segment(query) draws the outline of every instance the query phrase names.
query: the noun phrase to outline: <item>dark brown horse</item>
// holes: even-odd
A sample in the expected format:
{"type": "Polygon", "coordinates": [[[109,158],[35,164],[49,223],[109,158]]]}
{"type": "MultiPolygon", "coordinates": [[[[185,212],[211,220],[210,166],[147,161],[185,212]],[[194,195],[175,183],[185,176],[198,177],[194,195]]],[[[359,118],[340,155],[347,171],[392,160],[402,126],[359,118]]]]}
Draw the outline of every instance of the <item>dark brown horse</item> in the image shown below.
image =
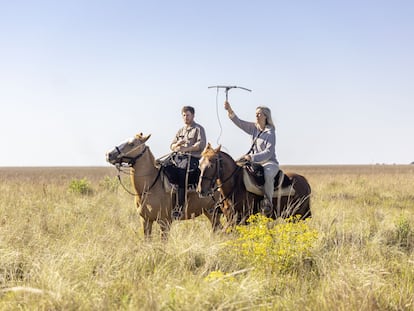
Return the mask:
{"type": "MultiPolygon", "coordinates": [[[[214,150],[209,143],[204,150],[200,162],[200,167],[201,173],[197,189],[197,191],[201,196],[205,196],[217,189],[221,192],[221,208],[227,220],[230,225],[239,224],[244,224],[249,216],[256,213],[261,212],[260,203],[263,198],[263,192],[259,193],[256,188],[252,190],[249,184],[249,192],[246,188],[244,168],[236,163],[231,156],[220,150],[220,146],[214,150]]],[[[278,217],[287,217],[301,214],[301,218],[311,217],[310,200],[311,188],[305,177],[292,173],[286,173],[284,178],[286,182],[284,187],[280,186],[274,191],[273,203],[274,209],[269,216],[275,219],[278,217]]]]}

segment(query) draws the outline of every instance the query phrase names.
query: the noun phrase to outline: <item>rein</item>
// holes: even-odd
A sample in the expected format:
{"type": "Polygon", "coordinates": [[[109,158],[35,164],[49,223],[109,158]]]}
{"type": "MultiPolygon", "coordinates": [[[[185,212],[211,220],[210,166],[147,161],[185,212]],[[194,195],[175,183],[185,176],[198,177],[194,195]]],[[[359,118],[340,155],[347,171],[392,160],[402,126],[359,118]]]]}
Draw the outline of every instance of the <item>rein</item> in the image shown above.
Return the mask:
{"type": "Polygon", "coordinates": [[[120,168],[118,167],[117,166],[118,171],[118,175],[117,175],[119,182],[125,191],[129,194],[134,196],[138,196],[138,194],[136,193],[134,193],[127,189],[126,187],[123,183],[120,175],[120,172],[122,172],[120,168]]]}
{"type": "MultiPolygon", "coordinates": [[[[222,179],[221,174],[223,170],[222,165],[222,160],[221,155],[219,152],[216,161],[216,165],[217,169],[216,170],[216,174],[212,177],[211,178],[203,176],[203,178],[208,179],[212,181],[219,179],[221,180],[222,179]]],[[[238,171],[243,167],[236,165],[236,167],[229,176],[225,179],[221,181],[220,185],[217,185],[217,186],[213,188],[213,183],[211,186],[212,191],[213,189],[213,193],[223,186],[226,183],[231,179],[234,179],[234,177],[237,171],[238,171]]],[[[235,187],[233,187],[232,191],[225,196],[225,197],[221,198],[219,202],[217,202],[217,205],[222,205],[224,201],[228,199],[235,191],[235,187]]]]}
{"type": "MultiPolygon", "coordinates": [[[[239,170],[241,169],[241,167],[236,165],[236,167],[233,171],[226,179],[222,180],[220,185],[219,185],[213,189],[215,191],[219,189],[221,187],[232,178],[234,178],[235,173],[239,170]]],[[[216,161],[217,161],[217,173],[216,175],[217,179],[222,179],[220,175],[220,167],[223,171],[222,167],[222,163],[221,159],[220,154],[219,154],[216,161]]]]}

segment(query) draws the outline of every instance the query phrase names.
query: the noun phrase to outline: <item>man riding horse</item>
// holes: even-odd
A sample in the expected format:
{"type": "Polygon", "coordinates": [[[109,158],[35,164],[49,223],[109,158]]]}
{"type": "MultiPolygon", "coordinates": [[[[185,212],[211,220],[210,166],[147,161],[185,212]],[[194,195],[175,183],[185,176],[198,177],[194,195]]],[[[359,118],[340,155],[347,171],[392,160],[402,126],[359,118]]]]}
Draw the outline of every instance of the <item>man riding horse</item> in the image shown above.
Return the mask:
{"type": "Polygon", "coordinates": [[[189,106],[184,106],[181,111],[184,123],[183,127],[179,129],[172,142],[170,148],[172,151],[177,153],[173,158],[171,163],[165,167],[165,172],[171,183],[177,185],[177,204],[172,210],[172,215],[173,219],[180,219],[183,212],[186,201],[186,192],[188,185],[196,185],[199,177],[199,158],[201,157],[201,153],[206,145],[206,137],[204,128],[199,124],[194,121],[194,117],[195,111],[193,107],[189,106]]]}

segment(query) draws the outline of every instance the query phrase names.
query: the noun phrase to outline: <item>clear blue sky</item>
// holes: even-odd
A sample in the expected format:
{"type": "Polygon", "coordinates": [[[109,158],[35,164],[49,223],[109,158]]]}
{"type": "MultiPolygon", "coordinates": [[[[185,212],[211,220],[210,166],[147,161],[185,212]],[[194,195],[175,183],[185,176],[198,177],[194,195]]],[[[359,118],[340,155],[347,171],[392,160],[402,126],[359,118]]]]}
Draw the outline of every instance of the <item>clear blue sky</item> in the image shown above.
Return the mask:
{"type": "Polygon", "coordinates": [[[180,110],[183,105],[193,105],[196,110],[196,121],[205,127],[208,140],[215,146],[219,143],[235,158],[249,150],[250,139],[229,121],[223,107],[224,93],[220,91],[216,105],[216,91],[207,87],[219,84],[238,85],[252,89],[251,93],[240,90],[230,90],[229,99],[239,117],[253,121],[256,106],[263,105],[270,107],[277,127],[277,156],[281,164],[364,164],[387,163],[408,164],[414,160],[414,1],[351,0],[301,1],[196,1],[146,1],[84,0],[58,1],[0,0],[0,166],[14,166],[107,165],[104,153],[115,145],[139,132],[152,135],[148,143],[156,158],[166,154],[171,140],[182,123],[180,110]]]}

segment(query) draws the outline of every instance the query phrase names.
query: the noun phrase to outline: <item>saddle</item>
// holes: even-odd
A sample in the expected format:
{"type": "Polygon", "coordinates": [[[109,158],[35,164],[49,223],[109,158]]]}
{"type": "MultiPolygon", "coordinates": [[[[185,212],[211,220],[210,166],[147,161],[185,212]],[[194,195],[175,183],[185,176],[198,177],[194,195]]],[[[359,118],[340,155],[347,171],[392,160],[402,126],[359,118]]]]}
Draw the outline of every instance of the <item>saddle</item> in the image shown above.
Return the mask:
{"type": "MultiPolygon", "coordinates": [[[[173,191],[174,193],[178,188],[178,183],[177,170],[184,168],[179,166],[181,165],[177,165],[176,159],[180,156],[172,154],[166,159],[162,161],[157,161],[157,165],[160,167],[161,171],[162,179],[164,183],[164,187],[167,192],[173,191]]],[[[187,181],[188,179],[187,191],[196,191],[197,186],[200,174],[200,171],[198,167],[189,167],[187,181]]]]}
{"type": "MultiPolygon", "coordinates": [[[[255,163],[248,162],[243,164],[243,178],[247,191],[254,193],[258,195],[264,195],[263,188],[265,182],[264,177],[264,170],[262,165],[255,163]]],[[[282,196],[291,196],[295,194],[291,179],[280,169],[274,179],[274,192],[273,197],[282,196]]]]}

